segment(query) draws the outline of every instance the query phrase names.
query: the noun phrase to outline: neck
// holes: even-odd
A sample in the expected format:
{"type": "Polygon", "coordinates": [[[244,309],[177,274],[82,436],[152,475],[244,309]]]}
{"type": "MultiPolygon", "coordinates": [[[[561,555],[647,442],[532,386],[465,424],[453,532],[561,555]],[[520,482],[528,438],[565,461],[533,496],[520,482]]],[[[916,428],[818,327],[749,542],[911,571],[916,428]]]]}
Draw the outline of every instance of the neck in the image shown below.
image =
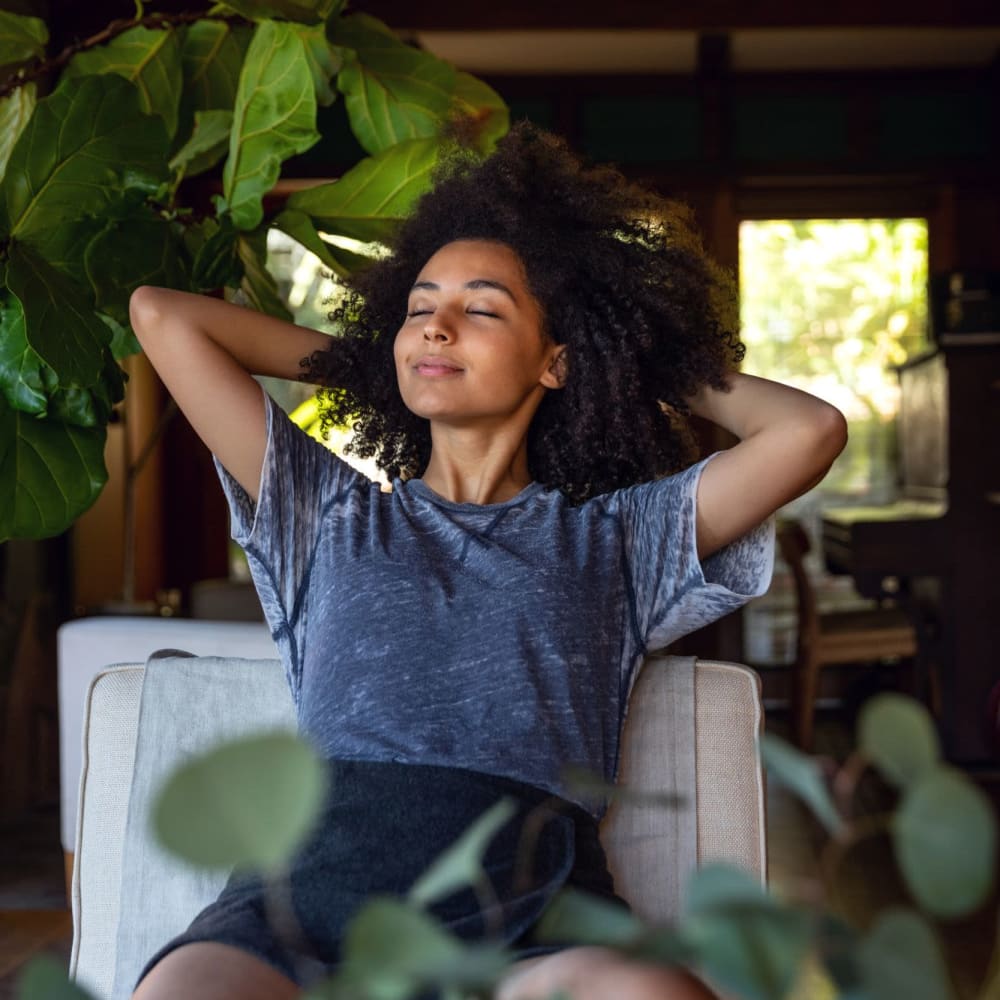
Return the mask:
{"type": "Polygon", "coordinates": [[[528,468],[526,436],[511,437],[502,433],[486,434],[480,431],[464,431],[432,424],[432,449],[430,461],[422,477],[424,484],[440,496],[453,502],[481,504],[501,503],[514,497],[533,481],[528,468]]]}

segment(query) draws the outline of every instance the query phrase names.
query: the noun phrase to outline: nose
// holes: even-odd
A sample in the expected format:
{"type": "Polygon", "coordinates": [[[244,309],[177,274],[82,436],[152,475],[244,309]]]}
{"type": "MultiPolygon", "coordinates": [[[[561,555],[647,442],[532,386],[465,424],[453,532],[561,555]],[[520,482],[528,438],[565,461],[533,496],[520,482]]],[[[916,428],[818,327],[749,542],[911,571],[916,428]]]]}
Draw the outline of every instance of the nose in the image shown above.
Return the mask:
{"type": "Polygon", "coordinates": [[[424,329],[424,339],[429,342],[446,343],[452,341],[452,334],[448,326],[436,317],[429,317],[424,329]]]}

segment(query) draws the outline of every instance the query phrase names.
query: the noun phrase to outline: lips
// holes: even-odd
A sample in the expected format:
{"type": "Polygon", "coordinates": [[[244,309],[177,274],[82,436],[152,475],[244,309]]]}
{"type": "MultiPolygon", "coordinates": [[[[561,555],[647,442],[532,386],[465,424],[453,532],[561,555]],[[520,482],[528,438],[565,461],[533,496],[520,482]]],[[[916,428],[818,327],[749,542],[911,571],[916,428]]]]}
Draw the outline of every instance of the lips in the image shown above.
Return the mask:
{"type": "Polygon", "coordinates": [[[455,363],[443,357],[434,355],[420,357],[414,364],[413,368],[417,374],[425,377],[436,378],[454,376],[462,373],[463,369],[455,363]]]}

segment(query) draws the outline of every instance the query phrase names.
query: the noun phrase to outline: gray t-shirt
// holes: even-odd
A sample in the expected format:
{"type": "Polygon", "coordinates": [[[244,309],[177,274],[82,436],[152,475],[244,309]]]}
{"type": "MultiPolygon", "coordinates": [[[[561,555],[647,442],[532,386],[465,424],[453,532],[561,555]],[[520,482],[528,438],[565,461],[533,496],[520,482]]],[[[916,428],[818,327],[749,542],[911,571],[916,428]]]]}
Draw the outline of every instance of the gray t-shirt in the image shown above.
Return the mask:
{"type": "Polygon", "coordinates": [[[700,564],[695,548],[695,498],[702,462],[672,477],[620,490],[572,507],[560,493],[533,483],[508,502],[484,505],[453,503],[436,495],[419,480],[395,481],[387,493],[295,426],[266,392],[267,444],[257,505],[215,459],[232,512],[232,535],[244,550],[293,693],[302,732],[326,757],[447,765],[498,774],[566,795],[559,778],[567,764],[615,780],[627,699],[643,656],[737,608],[767,588],[772,568],[773,532],[769,521],[700,564]]]}

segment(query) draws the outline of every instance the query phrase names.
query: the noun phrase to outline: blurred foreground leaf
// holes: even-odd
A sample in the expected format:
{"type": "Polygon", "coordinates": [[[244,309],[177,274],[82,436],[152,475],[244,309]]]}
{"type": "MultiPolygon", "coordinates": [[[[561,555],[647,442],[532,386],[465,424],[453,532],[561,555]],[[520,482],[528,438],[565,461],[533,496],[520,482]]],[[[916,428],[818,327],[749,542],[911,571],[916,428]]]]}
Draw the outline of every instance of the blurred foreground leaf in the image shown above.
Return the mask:
{"type": "Polygon", "coordinates": [[[64,964],[47,956],[41,956],[33,959],[27,964],[18,981],[17,1000],[94,1000],[93,995],[78,985],[69,980],[64,964]]]}
{"type": "Polygon", "coordinates": [[[791,746],[786,742],[768,734],[763,734],[760,739],[760,751],[762,760],[770,776],[793,792],[806,803],[831,835],[836,836],[842,831],[843,823],[830,796],[818,763],[815,759],[791,746]]]}
{"type": "Polygon", "coordinates": [[[750,1000],[784,1000],[793,984],[799,979],[803,965],[811,953],[818,927],[813,915],[781,903],[769,896],[755,878],[742,870],[723,865],[712,864],[699,869],[692,878],[683,922],[680,929],[681,938],[690,949],[697,966],[711,983],[729,993],[750,1000]]]}
{"type": "Polygon", "coordinates": [[[896,856],[907,885],[922,907],[935,916],[952,918],[965,915],[981,904],[991,890],[994,878],[997,843],[996,821],[990,804],[983,792],[961,773],[951,768],[937,767],[908,787],[891,825],[896,856]]]}
{"type": "Polygon", "coordinates": [[[900,787],[907,786],[937,764],[940,758],[940,749],[937,734],[932,718],[925,708],[913,699],[893,693],[884,693],[868,700],[862,708],[858,728],[859,748],[887,780],[900,787]]]}
{"type": "Polygon", "coordinates": [[[516,813],[516,808],[512,800],[502,799],[481,816],[431,865],[411,888],[408,899],[415,905],[424,906],[446,897],[458,890],[477,883],[487,877],[483,865],[483,859],[490,841],[516,813]]]}
{"type": "MultiPolygon", "coordinates": [[[[376,899],[366,904],[348,927],[344,942],[342,971],[334,980],[340,989],[353,983],[364,983],[357,995],[385,1000],[402,1000],[426,989],[488,990],[510,964],[510,958],[497,946],[467,944],[443,930],[427,915],[399,901],[388,899],[376,899]]],[[[333,995],[350,995],[334,990],[333,995]]]]}
{"type": "Polygon", "coordinates": [[[152,817],[156,835],[164,847],[198,867],[255,869],[268,873],[280,871],[312,830],[323,803],[326,781],[324,765],[311,748],[291,733],[276,732],[225,744],[187,763],[172,774],[155,803],[152,817]]]}
{"type": "Polygon", "coordinates": [[[864,984],[864,994],[867,1000],[951,1000],[952,992],[946,967],[938,940],[927,923],[915,912],[894,908],[882,914],[861,944],[859,958],[864,984]]]}

